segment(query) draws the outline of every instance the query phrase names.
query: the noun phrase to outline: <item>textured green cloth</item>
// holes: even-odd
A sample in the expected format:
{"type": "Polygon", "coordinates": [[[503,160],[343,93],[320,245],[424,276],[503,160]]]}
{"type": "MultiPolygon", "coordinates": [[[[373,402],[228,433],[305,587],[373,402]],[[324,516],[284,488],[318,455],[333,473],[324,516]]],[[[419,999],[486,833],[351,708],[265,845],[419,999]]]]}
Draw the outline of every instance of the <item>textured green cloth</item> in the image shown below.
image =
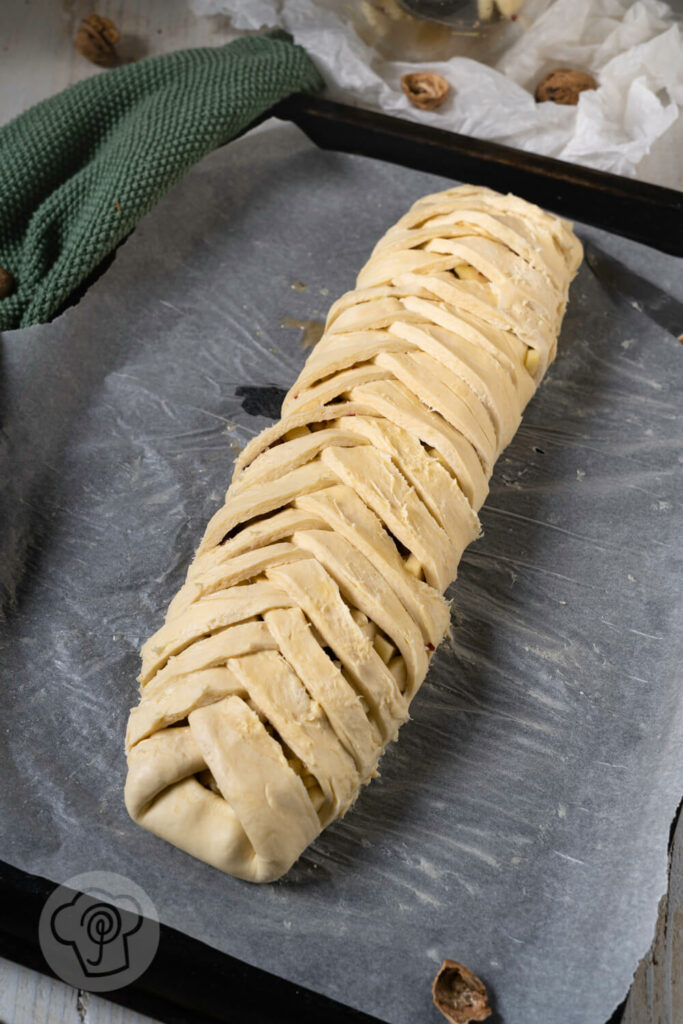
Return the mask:
{"type": "Polygon", "coordinates": [[[153,58],[96,75],[31,108],[0,130],[0,264],[16,278],[15,292],[0,301],[0,330],[47,321],[166,191],[201,157],[234,137],[275,103],[297,91],[316,91],[324,84],[306,53],[283,33],[240,38],[222,47],[187,50],[153,58]]]}

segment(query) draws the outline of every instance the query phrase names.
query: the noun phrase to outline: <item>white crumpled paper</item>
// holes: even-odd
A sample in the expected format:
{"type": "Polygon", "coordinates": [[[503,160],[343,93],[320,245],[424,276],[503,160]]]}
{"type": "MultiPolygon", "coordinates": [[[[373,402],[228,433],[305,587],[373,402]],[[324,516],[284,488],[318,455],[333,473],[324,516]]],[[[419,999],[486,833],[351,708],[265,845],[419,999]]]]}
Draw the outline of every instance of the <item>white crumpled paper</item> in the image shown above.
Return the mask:
{"type": "MultiPolygon", "coordinates": [[[[330,96],[406,118],[623,175],[635,176],[680,189],[683,176],[676,156],[683,146],[680,112],[683,101],[683,34],[669,6],[656,0],[557,0],[548,7],[547,0],[527,0],[516,27],[510,26],[510,34],[518,36],[494,67],[459,55],[447,60],[410,62],[386,59],[360,38],[350,16],[362,17],[363,3],[354,11],[340,0],[190,0],[197,15],[228,14],[237,30],[257,30],[265,26],[283,26],[308,51],[325,78],[330,96]],[[582,93],[577,107],[534,102],[535,83],[548,71],[561,66],[588,71],[598,80],[599,89],[582,93]],[[447,103],[434,112],[416,110],[400,88],[401,75],[416,68],[433,70],[444,76],[453,88],[447,103]]],[[[468,44],[460,37],[459,51],[468,44]]]]}

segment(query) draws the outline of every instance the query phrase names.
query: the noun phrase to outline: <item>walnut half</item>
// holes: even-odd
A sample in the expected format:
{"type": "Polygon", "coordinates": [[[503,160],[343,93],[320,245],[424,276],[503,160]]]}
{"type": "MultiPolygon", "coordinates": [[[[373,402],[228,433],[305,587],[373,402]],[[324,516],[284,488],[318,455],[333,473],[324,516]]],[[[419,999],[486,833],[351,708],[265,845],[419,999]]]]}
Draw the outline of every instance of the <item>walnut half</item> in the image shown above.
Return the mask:
{"type": "Polygon", "coordinates": [[[440,75],[430,72],[416,72],[403,75],[401,79],[401,87],[415,107],[425,110],[433,110],[444,103],[448,95],[450,87],[448,82],[440,75]]]}

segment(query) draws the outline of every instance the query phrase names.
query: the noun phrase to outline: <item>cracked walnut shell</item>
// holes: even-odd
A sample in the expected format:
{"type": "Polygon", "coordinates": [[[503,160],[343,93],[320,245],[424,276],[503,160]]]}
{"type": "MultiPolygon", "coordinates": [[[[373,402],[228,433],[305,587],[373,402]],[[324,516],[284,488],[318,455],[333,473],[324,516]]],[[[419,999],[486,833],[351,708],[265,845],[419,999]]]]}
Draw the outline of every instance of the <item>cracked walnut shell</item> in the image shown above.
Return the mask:
{"type": "Polygon", "coordinates": [[[445,959],[433,982],[433,1000],[435,1005],[449,1022],[449,1024],[469,1024],[486,1020],[491,1014],[486,987],[476,975],[463,965],[451,960],[445,959]]]}
{"type": "Polygon", "coordinates": [[[448,95],[450,88],[449,83],[440,75],[430,72],[416,72],[403,75],[401,79],[401,87],[415,107],[425,110],[433,110],[444,103],[448,95]]]}

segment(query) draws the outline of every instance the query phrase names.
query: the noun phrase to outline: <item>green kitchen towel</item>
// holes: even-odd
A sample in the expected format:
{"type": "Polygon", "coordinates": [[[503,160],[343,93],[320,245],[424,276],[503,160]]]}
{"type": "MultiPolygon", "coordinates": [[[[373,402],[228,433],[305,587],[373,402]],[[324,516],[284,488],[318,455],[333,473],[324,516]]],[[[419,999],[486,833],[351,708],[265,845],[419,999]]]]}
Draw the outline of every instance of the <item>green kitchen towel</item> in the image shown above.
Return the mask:
{"type": "Polygon", "coordinates": [[[96,75],[31,108],[0,129],[0,265],[14,277],[14,290],[0,302],[0,331],[47,321],[166,191],[200,158],[237,135],[272,105],[297,91],[318,91],[324,83],[306,53],[283,32],[243,37],[221,47],[187,50],[148,59],[96,75]]]}

